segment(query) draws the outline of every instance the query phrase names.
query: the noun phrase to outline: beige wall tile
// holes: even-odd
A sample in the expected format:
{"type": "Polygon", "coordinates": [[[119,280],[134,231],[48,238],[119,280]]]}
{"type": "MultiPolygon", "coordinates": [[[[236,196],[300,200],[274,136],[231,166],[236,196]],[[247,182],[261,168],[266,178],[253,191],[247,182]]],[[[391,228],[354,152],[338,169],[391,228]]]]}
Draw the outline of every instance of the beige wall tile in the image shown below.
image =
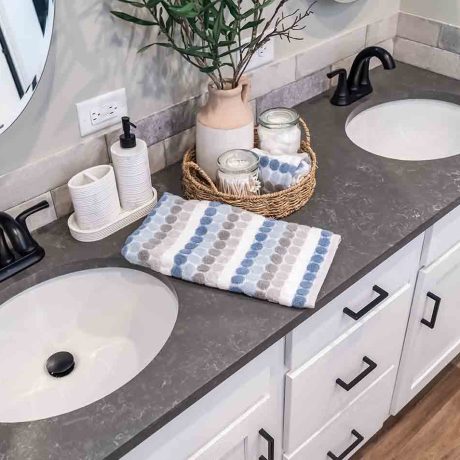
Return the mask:
{"type": "Polygon", "coordinates": [[[398,21],[398,13],[389,17],[371,24],[367,26],[366,42],[366,46],[371,46],[376,45],[382,42],[392,38],[396,36],[398,21]]]}
{"type": "MultiPolygon", "coordinates": [[[[339,68],[345,68],[349,73],[354,60],[358,54],[354,54],[331,65],[333,71],[339,68]]],[[[380,46],[388,51],[393,55],[394,51],[394,39],[388,39],[384,41],[376,44],[376,46],[380,46]]],[[[373,58],[370,62],[370,69],[372,69],[382,65],[379,59],[373,58]]],[[[338,81],[335,78],[334,82],[338,81]]]]}
{"type": "Polygon", "coordinates": [[[274,63],[254,70],[253,72],[249,73],[251,80],[251,98],[256,98],[261,96],[290,83],[295,80],[295,71],[296,63],[294,57],[290,57],[274,63]]]}
{"type": "Polygon", "coordinates": [[[150,170],[152,174],[162,169],[166,166],[164,143],[160,141],[159,143],[152,145],[148,148],[149,162],[150,170]]]}
{"type": "Polygon", "coordinates": [[[334,62],[352,55],[360,51],[365,46],[366,27],[361,27],[346,34],[332,38],[315,46],[296,56],[296,79],[309,75],[317,71],[330,65],[334,62]]]}
{"type": "Polygon", "coordinates": [[[417,16],[405,13],[400,13],[399,16],[397,31],[397,36],[432,46],[437,46],[441,27],[441,23],[437,22],[417,16]]]}
{"type": "Polygon", "coordinates": [[[195,129],[194,127],[183,132],[169,138],[164,141],[166,164],[170,165],[177,162],[182,160],[183,155],[188,148],[192,147],[195,143],[195,129]]]}
{"type": "Polygon", "coordinates": [[[400,38],[395,39],[395,58],[401,61],[416,66],[453,78],[460,79],[460,55],[426,45],[413,41],[400,38]]]}
{"type": "Polygon", "coordinates": [[[6,209],[10,208],[66,183],[72,176],[84,169],[97,165],[107,163],[108,159],[106,143],[103,136],[78,145],[72,148],[54,155],[44,158],[37,162],[29,164],[4,175],[0,176],[0,188],[2,192],[0,196],[0,209],[6,209]]]}
{"type": "Polygon", "coordinates": [[[73,212],[73,207],[71,199],[69,190],[67,184],[66,184],[51,190],[51,194],[53,201],[56,214],[58,218],[63,217],[69,215],[73,212]]]}

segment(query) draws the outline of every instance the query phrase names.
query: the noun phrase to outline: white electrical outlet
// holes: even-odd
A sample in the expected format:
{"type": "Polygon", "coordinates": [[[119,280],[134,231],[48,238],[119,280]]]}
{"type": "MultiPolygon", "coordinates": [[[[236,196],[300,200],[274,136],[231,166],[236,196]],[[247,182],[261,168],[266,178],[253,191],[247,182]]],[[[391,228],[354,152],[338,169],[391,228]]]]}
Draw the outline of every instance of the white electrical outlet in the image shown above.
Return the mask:
{"type": "Polygon", "coordinates": [[[85,136],[91,133],[113,125],[119,122],[121,117],[127,115],[127,105],[126,90],[123,88],[81,102],[76,104],[80,128],[81,136],[85,136]]]}
{"type": "MultiPolygon", "coordinates": [[[[271,40],[256,51],[252,57],[246,69],[248,71],[252,70],[267,64],[274,60],[274,44],[273,40],[271,40]]],[[[243,43],[248,43],[250,39],[245,39],[247,40],[243,40],[243,43]]]]}

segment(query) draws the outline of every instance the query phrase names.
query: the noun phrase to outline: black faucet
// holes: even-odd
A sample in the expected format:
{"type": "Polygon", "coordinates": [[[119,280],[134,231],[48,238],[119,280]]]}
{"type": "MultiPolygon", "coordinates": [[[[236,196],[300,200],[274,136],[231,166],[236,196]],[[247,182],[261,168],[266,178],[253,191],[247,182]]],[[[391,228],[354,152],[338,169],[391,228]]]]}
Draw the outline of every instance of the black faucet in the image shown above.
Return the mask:
{"type": "Polygon", "coordinates": [[[0,212],[0,282],[36,263],[44,257],[45,253],[44,249],[33,239],[27,227],[26,220],[29,216],[39,211],[49,207],[48,201],[42,201],[19,214],[16,219],[5,212],[0,212]],[[10,245],[7,243],[8,238],[10,245]]]}
{"type": "Polygon", "coordinates": [[[338,75],[339,79],[337,87],[335,92],[331,99],[332,105],[344,106],[348,105],[365,96],[372,93],[373,89],[369,77],[369,64],[372,57],[376,57],[382,62],[384,69],[394,69],[396,65],[392,56],[386,49],[376,46],[372,46],[364,49],[358,54],[354,60],[347,80],[347,71],[343,68],[335,70],[327,74],[328,78],[332,78],[338,75]]]}

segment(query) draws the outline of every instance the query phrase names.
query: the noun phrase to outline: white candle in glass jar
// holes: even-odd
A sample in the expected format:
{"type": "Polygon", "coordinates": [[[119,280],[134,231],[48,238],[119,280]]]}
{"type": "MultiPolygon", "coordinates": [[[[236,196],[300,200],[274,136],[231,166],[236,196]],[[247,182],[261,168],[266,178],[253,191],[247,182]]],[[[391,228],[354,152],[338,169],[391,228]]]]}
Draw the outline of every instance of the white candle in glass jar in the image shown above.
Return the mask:
{"type": "Polygon", "coordinates": [[[297,154],[300,148],[301,136],[301,130],[299,124],[299,114],[294,110],[286,108],[273,108],[265,111],[259,116],[258,123],[259,146],[262,150],[274,155],[297,154]]]}

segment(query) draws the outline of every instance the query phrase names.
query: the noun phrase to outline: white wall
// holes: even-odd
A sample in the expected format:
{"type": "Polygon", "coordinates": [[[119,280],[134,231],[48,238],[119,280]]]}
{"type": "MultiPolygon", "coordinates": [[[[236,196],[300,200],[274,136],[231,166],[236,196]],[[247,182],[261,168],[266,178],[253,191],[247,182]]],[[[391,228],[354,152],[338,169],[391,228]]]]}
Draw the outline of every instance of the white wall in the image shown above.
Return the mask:
{"type": "Polygon", "coordinates": [[[412,14],[458,26],[460,26],[460,0],[402,0],[401,5],[401,10],[412,14]]]}
{"type": "MultiPolygon", "coordinates": [[[[76,114],[75,103],[108,91],[122,87],[126,87],[131,117],[138,119],[200,93],[205,86],[206,80],[201,74],[182,60],[179,56],[161,48],[139,55],[136,50],[148,42],[151,29],[135,27],[111,17],[108,10],[124,6],[115,0],[83,0],[77,1],[57,0],[54,36],[48,61],[42,80],[31,102],[19,119],[0,138],[0,174],[4,173],[77,144],[81,141],[76,114]]],[[[277,43],[276,48],[277,57],[282,57],[341,33],[395,14],[399,9],[400,0],[359,0],[350,4],[337,3],[332,0],[319,0],[314,9],[315,13],[306,20],[305,40],[290,46],[285,42],[277,43]]],[[[307,0],[291,0],[288,8],[307,8],[307,0]]]]}

